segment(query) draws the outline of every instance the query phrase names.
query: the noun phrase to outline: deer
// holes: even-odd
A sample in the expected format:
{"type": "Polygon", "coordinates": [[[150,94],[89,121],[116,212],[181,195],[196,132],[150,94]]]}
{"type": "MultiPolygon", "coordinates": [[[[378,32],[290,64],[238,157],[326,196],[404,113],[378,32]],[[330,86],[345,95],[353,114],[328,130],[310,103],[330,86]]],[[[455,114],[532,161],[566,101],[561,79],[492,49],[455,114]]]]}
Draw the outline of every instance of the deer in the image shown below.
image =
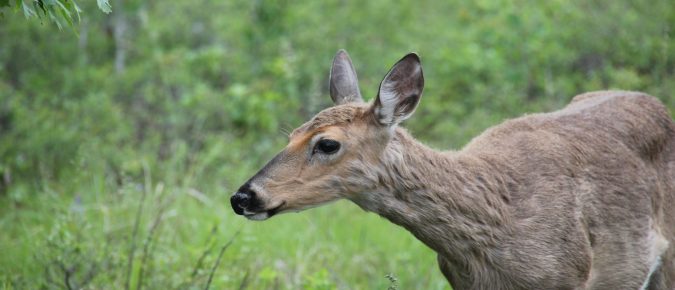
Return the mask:
{"type": "Polygon", "coordinates": [[[531,114],[507,120],[475,137],[460,150],[438,151],[419,142],[399,124],[414,113],[421,99],[424,81],[420,57],[414,53],[406,54],[385,75],[373,100],[366,103],[360,92],[356,72],[347,51],[339,50],[334,58],[329,77],[329,90],[334,106],[325,109],[289,134],[289,144],[229,198],[234,212],[251,220],[264,220],[281,213],[296,212],[341,199],[350,200],[366,211],[373,212],[404,228],[436,253],[440,270],[454,289],[675,289],[675,125],[666,107],[656,98],[645,93],[625,91],[596,91],[578,95],[565,107],[557,111],[531,114]]]}

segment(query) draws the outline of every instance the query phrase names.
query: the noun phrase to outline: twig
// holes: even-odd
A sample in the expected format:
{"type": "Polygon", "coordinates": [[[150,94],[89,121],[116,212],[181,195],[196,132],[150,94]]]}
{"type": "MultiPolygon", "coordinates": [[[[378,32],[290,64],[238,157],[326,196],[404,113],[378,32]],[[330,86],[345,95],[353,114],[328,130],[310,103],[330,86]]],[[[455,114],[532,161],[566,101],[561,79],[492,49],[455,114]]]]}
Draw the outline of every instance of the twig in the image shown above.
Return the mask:
{"type": "Polygon", "coordinates": [[[64,284],[68,290],[73,290],[74,287],[71,285],[71,281],[70,280],[72,272],[66,265],[59,261],[58,260],[57,264],[62,270],[64,273],[64,284]]]}
{"type": "MultiPolygon", "coordinates": [[[[211,243],[211,245],[202,253],[198,259],[196,264],[191,274],[191,278],[193,281],[202,265],[204,260],[210,253],[215,245],[215,243],[211,243]]],[[[217,227],[214,225],[212,228],[209,239],[210,239],[215,235],[217,227]]]]}
{"type": "Polygon", "coordinates": [[[241,229],[240,228],[233,236],[221,249],[217,258],[217,259],[212,268],[206,285],[204,290],[208,290],[212,281],[213,276],[216,270],[220,263],[222,257],[226,249],[230,246],[241,231],[241,229]]]}
{"type": "Polygon", "coordinates": [[[161,222],[164,215],[166,208],[173,202],[173,198],[171,200],[162,205],[159,210],[151,227],[144,243],[142,253],[141,264],[139,272],[139,277],[136,284],[136,290],[140,290],[143,285],[143,279],[145,270],[145,266],[148,258],[150,254],[149,249],[150,245],[152,242],[155,235],[156,230],[161,222]]]}
{"type": "MultiPolygon", "coordinates": [[[[134,223],[128,256],[125,286],[125,290],[129,290],[130,288],[132,269],[134,256],[136,248],[136,244],[135,242],[139,227],[144,203],[146,198],[147,192],[147,184],[141,194],[141,199],[137,211],[134,223]]],[[[148,170],[146,168],[146,176],[148,170]]]]}
{"type": "Polygon", "coordinates": [[[248,283],[250,272],[251,271],[247,270],[242,280],[238,289],[241,290],[245,290],[247,288],[248,284],[248,283]]]}

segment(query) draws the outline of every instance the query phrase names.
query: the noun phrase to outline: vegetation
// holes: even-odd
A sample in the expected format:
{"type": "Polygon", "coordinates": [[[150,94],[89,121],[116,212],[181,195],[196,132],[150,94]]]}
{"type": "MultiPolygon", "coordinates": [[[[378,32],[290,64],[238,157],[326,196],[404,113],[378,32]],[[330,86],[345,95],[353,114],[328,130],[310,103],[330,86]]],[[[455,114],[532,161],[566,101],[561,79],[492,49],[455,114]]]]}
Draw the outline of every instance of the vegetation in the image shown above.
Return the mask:
{"type": "MultiPolygon", "coordinates": [[[[64,26],[64,22],[71,27],[75,27],[75,23],[81,20],[80,16],[81,10],[80,8],[74,0],[16,0],[0,0],[0,9],[7,8],[12,8],[16,12],[20,12],[27,18],[37,17],[37,18],[42,20],[47,19],[55,24],[61,30],[64,26]]],[[[108,0],[97,0],[97,4],[100,10],[106,13],[111,13],[111,7],[108,0]]],[[[4,11],[0,10],[0,14],[1,16],[4,11]]]]}
{"type": "Polygon", "coordinates": [[[457,1],[302,1],[289,0],[173,1],[111,0],[112,14],[100,13],[101,1],[34,1],[67,4],[86,12],[72,14],[74,33],[34,17],[26,19],[22,13],[4,13],[0,20],[0,251],[0,286],[7,289],[205,289],[449,289],[437,268],[434,254],[405,231],[346,202],[255,223],[234,215],[229,206],[229,195],[286,143],[286,133],[331,103],[327,93],[328,68],[337,49],[348,49],[358,70],[364,97],[373,96],[388,67],[410,50],[422,56],[426,82],[425,93],[417,113],[405,124],[415,136],[438,148],[459,148],[482,130],[505,119],[526,113],[558,109],[580,92],[611,88],[644,91],[660,98],[675,112],[675,8],[669,0],[639,1],[519,1],[497,0],[457,1]]]}

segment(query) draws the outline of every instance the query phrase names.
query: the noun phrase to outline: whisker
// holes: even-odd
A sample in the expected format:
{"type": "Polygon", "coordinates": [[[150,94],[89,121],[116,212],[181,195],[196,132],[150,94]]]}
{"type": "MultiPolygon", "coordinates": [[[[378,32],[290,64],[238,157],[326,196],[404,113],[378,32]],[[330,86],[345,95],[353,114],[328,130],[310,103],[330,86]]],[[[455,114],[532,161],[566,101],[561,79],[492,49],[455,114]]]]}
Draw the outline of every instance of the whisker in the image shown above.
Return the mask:
{"type": "Polygon", "coordinates": [[[282,125],[280,128],[281,133],[287,137],[290,137],[290,135],[292,131],[292,129],[290,129],[286,126],[282,125]]]}

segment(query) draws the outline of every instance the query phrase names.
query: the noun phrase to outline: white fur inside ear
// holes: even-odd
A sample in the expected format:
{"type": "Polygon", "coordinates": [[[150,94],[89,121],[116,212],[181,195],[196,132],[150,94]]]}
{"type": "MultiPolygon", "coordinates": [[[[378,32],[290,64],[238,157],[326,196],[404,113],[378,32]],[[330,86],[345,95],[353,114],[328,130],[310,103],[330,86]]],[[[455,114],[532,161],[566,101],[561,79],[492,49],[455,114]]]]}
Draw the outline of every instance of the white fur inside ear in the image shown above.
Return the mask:
{"type": "Polygon", "coordinates": [[[649,285],[652,274],[661,266],[661,256],[667,251],[669,244],[668,240],[663,237],[660,233],[653,229],[648,233],[648,242],[650,245],[648,254],[647,261],[650,266],[645,280],[642,285],[640,289],[646,289],[649,285]]]}
{"type": "Polygon", "coordinates": [[[381,84],[375,106],[376,117],[381,124],[386,126],[393,127],[406,119],[412,115],[420,99],[424,83],[421,66],[419,59],[415,54],[408,54],[393,66],[387,74],[381,84]]]}
{"type": "Polygon", "coordinates": [[[381,124],[386,125],[393,125],[395,122],[395,109],[397,105],[399,97],[395,89],[395,82],[386,82],[382,84],[380,89],[379,96],[380,106],[376,110],[377,115],[381,124]]]}

